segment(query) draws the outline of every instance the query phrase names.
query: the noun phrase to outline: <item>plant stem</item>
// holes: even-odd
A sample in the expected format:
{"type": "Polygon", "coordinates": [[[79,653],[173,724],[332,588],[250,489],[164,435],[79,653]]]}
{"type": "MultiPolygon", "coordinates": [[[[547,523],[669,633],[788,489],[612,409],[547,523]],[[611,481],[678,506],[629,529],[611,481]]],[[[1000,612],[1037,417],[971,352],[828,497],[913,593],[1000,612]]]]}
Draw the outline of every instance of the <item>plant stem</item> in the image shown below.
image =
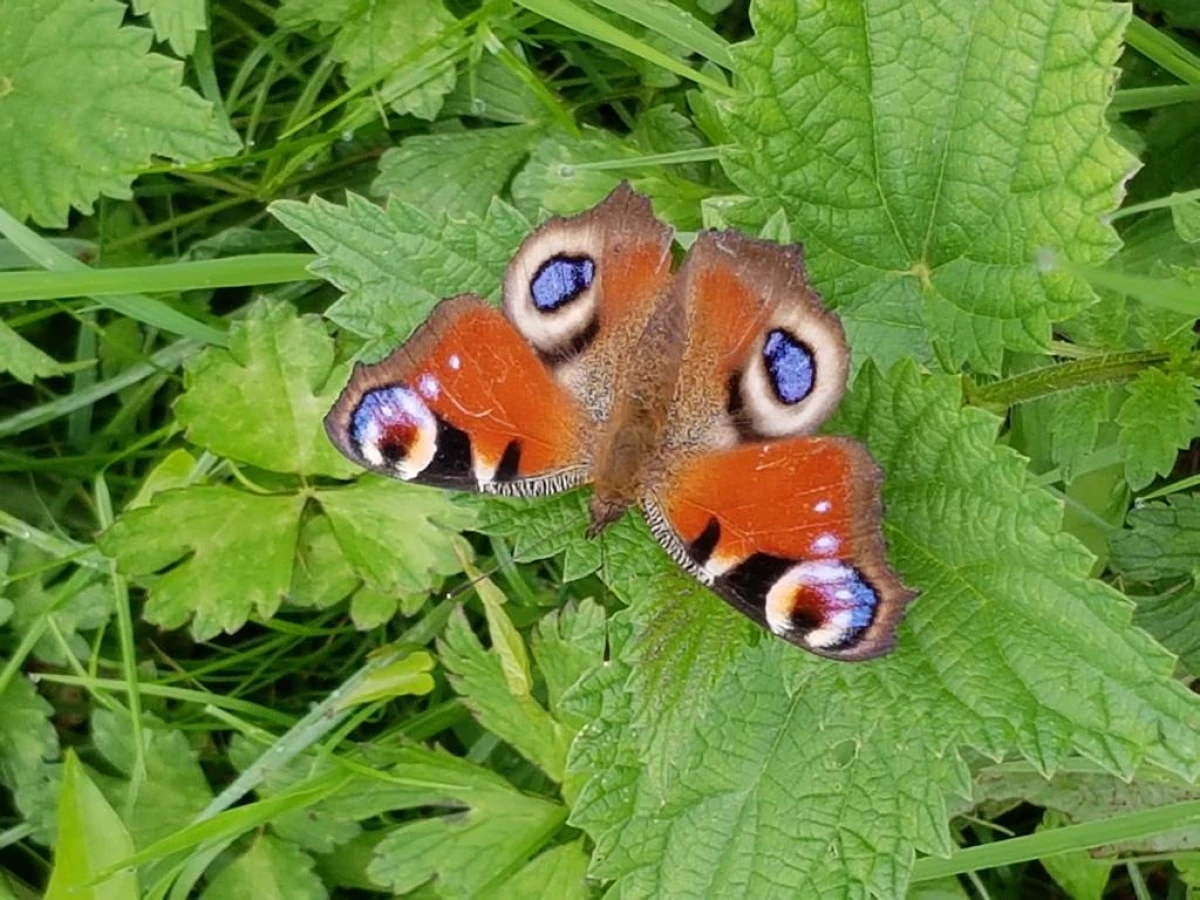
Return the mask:
{"type": "Polygon", "coordinates": [[[977,384],[968,380],[966,393],[969,402],[977,406],[1006,408],[1055,394],[1088,386],[1120,382],[1132,378],[1146,368],[1167,361],[1170,355],[1156,351],[1129,351],[1067,362],[1043,367],[987,384],[977,384]]]}

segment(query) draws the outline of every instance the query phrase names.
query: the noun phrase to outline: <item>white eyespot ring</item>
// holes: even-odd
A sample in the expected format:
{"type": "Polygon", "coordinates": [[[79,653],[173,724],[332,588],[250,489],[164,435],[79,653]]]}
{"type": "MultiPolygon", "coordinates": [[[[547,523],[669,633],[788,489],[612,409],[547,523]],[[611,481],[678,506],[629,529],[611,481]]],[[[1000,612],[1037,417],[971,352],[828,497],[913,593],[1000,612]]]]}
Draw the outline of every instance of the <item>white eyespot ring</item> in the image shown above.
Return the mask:
{"type": "Polygon", "coordinates": [[[527,239],[509,266],[503,289],[505,311],[509,319],[535,348],[548,355],[568,347],[591,326],[596,314],[596,298],[604,275],[595,251],[600,245],[592,229],[585,225],[570,226],[561,222],[558,227],[548,227],[527,239]],[[541,297],[535,296],[535,284],[540,278],[546,285],[541,297]],[[553,303],[556,282],[564,297],[553,303]]]}
{"type": "Polygon", "coordinates": [[[743,413],[750,428],[759,436],[772,437],[811,433],[833,412],[845,391],[849,366],[844,333],[837,319],[823,310],[817,313],[808,305],[787,308],[781,306],[755,345],[738,385],[743,413]]]}

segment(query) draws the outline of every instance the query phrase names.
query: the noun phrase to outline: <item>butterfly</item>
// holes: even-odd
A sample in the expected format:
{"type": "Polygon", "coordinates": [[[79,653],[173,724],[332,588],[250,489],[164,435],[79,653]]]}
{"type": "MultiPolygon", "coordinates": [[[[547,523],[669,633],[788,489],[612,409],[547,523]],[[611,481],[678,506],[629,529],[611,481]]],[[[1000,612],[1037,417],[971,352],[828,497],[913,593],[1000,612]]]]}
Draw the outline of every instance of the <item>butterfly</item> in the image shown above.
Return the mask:
{"type": "Polygon", "coordinates": [[[623,183],[598,205],[573,217],[551,219],[525,239],[509,265],[503,283],[503,312],[475,294],[442,300],[409,339],[377,364],[359,364],[324,421],[329,438],[349,459],[374,472],[421,484],[518,496],[548,495],[591,483],[589,536],[595,536],[632,506],[639,506],[654,536],[681,567],[758,624],[806,650],[833,659],[862,660],[888,652],[904,608],[914,596],[888,565],[881,530],[881,471],[863,445],[846,438],[813,434],[835,409],[845,390],[850,360],[842,325],[807,284],[800,250],[726,231],[701,231],[676,271],[673,265],[673,229],[655,217],[649,200],[623,183]]]}

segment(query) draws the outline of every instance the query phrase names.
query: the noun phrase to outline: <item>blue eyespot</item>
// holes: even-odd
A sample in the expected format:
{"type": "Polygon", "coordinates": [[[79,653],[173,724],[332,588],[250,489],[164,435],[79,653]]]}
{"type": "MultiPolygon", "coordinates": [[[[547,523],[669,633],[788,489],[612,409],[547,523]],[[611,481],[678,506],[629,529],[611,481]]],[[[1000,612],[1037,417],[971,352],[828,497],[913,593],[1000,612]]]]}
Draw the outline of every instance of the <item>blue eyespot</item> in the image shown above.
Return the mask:
{"type": "Polygon", "coordinates": [[[558,255],[546,261],[538,270],[531,282],[531,291],[534,304],[539,311],[551,312],[574,300],[591,286],[595,273],[595,265],[591,257],[558,255]]]}
{"type": "Polygon", "coordinates": [[[815,360],[809,347],[797,340],[786,331],[775,329],[769,332],[763,351],[764,360],[772,389],[780,402],[790,405],[798,403],[807,397],[812,391],[815,377],[815,360]]]}

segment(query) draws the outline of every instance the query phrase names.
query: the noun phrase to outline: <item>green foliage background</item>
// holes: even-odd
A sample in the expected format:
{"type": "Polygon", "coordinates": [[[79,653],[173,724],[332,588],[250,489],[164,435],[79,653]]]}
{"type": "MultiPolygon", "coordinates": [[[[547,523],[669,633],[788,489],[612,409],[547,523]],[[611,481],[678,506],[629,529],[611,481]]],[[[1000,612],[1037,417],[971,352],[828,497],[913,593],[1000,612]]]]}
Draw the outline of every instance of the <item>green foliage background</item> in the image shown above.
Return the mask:
{"type": "Polygon", "coordinates": [[[1200,416],[1200,20],[1188,0],[750,0],[131,0],[10,0],[0,5],[0,898],[475,897],[1187,897],[1200,883],[1200,710],[1191,685],[1200,668],[1200,416]],[[723,226],[804,244],[812,280],[848,326],[856,378],[830,430],[864,439],[887,473],[885,531],[894,565],[920,592],[889,658],[861,665],[826,663],[766,637],[672,566],[634,515],[589,543],[581,494],[532,503],[461,497],[361,475],[328,445],[319,424],[356,358],[372,358],[408,335],[440,297],[472,290],[495,299],[508,256],[542,218],[592,206],[625,178],[682,234],[723,226]]]}

